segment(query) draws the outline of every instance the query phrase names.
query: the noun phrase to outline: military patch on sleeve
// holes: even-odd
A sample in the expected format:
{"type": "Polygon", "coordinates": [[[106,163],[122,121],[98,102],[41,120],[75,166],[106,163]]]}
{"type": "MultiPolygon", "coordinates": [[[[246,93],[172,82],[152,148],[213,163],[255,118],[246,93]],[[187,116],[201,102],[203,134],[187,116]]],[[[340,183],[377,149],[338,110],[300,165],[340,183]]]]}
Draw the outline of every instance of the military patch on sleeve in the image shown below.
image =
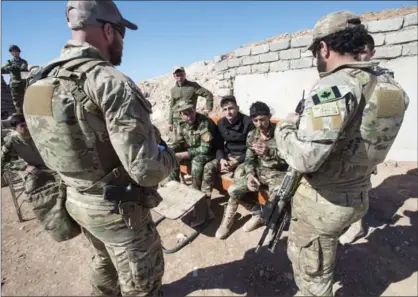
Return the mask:
{"type": "Polygon", "coordinates": [[[315,95],[312,96],[312,98],[314,105],[316,105],[329,101],[339,98],[341,98],[341,93],[337,86],[333,86],[333,87],[321,89],[317,90],[315,95]]]}
{"type": "Polygon", "coordinates": [[[212,137],[211,133],[207,131],[208,132],[206,132],[201,135],[201,139],[205,142],[211,142],[209,141],[213,138],[212,137]]]}
{"type": "Polygon", "coordinates": [[[314,118],[325,117],[340,115],[340,111],[338,107],[337,102],[329,102],[327,103],[326,103],[318,105],[312,107],[312,114],[314,118]]]}

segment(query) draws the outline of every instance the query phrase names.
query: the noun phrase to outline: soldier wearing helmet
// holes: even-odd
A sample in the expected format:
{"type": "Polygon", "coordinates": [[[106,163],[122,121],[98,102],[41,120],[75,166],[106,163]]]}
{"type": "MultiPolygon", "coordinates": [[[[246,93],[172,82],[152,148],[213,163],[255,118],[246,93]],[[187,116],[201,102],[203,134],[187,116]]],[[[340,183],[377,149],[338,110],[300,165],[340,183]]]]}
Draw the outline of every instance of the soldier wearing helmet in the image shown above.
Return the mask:
{"type": "Polygon", "coordinates": [[[23,102],[23,98],[25,90],[26,84],[26,80],[22,78],[21,71],[28,71],[28,62],[20,57],[21,49],[16,45],[11,45],[9,48],[9,52],[12,54],[13,58],[7,61],[5,65],[1,69],[1,74],[10,74],[10,88],[12,96],[12,100],[14,105],[16,114],[23,114],[22,106],[23,102]]]}

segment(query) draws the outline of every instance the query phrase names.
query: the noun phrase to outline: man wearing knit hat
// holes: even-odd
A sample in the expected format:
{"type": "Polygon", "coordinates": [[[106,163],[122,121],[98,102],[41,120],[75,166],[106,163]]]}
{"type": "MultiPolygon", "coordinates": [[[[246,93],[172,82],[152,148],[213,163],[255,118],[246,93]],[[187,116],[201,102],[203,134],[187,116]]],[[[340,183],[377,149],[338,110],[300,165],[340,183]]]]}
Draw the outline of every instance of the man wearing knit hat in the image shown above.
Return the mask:
{"type": "Polygon", "coordinates": [[[317,60],[317,69],[321,77],[314,86],[305,102],[305,108],[300,118],[300,125],[296,125],[299,115],[291,114],[277,125],[275,134],[278,150],[289,166],[303,175],[301,182],[292,200],[292,216],[289,231],[287,252],[293,268],[295,281],[299,289],[295,296],[332,296],[333,278],[338,238],[346,228],[364,216],[368,209],[368,191],[371,187],[370,177],[377,164],[383,162],[400,129],[409,100],[402,88],[390,77],[373,72],[375,62],[356,62],[356,57],[364,48],[368,32],[361,23],[359,17],[348,11],[342,11],[329,14],[320,19],[314,27],[312,44],[308,48],[317,60]]]}

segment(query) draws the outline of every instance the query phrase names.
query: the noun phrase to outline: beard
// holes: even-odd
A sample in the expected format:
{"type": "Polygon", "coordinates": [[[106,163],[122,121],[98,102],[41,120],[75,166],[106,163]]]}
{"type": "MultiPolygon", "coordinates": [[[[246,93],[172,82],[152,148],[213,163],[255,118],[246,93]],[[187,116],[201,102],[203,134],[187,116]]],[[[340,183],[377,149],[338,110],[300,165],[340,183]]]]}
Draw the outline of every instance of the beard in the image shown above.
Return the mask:
{"type": "Polygon", "coordinates": [[[112,43],[108,46],[109,58],[110,61],[112,65],[117,66],[121,65],[122,59],[123,46],[119,40],[115,38],[112,43]]]}
{"type": "Polygon", "coordinates": [[[318,56],[317,61],[317,66],[316,66],[319,73],[324,72],[326,72],[326,68],[327,66],[326,62],[325,62],[323,57],[319,54],[316,56],[318,56]]]}

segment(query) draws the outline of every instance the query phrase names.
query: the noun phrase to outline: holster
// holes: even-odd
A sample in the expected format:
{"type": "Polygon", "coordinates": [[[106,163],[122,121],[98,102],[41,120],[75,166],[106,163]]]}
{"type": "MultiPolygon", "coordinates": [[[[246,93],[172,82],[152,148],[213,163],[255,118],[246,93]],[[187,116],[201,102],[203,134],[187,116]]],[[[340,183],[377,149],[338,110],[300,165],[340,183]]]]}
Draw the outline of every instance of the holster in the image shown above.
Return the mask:
{"type": "Polygon", "coordinates": [[[123,217],[128,228],[133,229],[139,226],[143,215],[144,209],[150,209],[158,206],[162,199],[155,188],[148,188],[136,186],[137,185],[128,184],[127,186],[109,185],[104,186],[104,200],[118,202],[118,206],[119,212],[123,217]]]}

